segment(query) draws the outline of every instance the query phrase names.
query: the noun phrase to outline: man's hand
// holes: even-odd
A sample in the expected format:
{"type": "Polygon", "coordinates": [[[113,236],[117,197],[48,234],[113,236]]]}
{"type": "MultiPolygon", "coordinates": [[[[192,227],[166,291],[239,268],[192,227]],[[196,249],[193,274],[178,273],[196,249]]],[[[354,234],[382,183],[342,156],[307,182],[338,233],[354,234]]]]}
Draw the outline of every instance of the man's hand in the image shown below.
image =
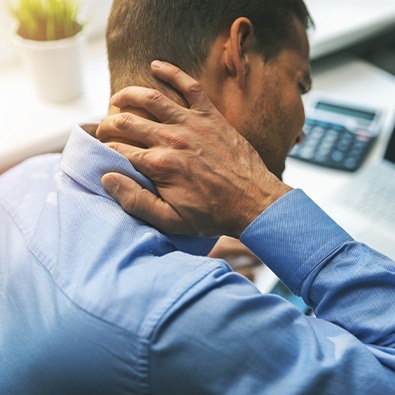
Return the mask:
{"type": "Polygon", "coordinates": [[[120,108],[130,107],[143,109],[160,121],[156,122],[128,113],[109,116],[99,126],[97,134],[101,139],[119,141],[108,145],[130,160],[136,169],[151,179],[156,185],[161,197],[159,198],[130,179],[122,175],[113,173],[106,174],[102,180],[103,185],[118,201],[126,212],[143,220],[168,233],[201,236],[228,235],[238,238],[245,228],[267,207],[291,189],[270,173],[253,147],[224,119],[205,94],[198,82],[173,65],[154,61],[151,69],[157,77],[170,84],[184,96],[190,107],[185,108],[175,103],[156,90],[138,87],[127,87],[112,98],[112,104],[120,108]]]}

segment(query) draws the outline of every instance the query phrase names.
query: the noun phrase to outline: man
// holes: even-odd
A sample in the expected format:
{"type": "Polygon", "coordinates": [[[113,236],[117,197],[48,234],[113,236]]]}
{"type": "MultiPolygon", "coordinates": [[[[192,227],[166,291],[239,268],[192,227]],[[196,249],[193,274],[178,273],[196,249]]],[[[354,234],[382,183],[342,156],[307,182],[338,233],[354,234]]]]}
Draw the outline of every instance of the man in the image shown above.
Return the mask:
{"type": "MultiPolygon", "coordinates": [[[[195,81],[166,63],[153,63],[153,74],[178,89],[191,107],[191,111],[146,88],[130,88],[114,98],[112,115],[93,134],[133,159],[136,168],[147,173],[157,182],[157,188],[123,157],[79,128],[74,129],[62,157],[51,155],[33,159],[1,176],[0,286],[1,392],[16,394],[92,393],[177,394],[282,394],[377,393],[392,390],[394,375],[394,263],[355,242],[301,193],[279,182],[286,152],[301,135],[304,114],[299,95],[309,88],[307,42],[304,27],[309,17],[301,1],[168,1],[114,1],[108,29],[109,62],[114,92],[132,83],[164,87],[142,70],[156,57],[176,62],[199,79],[221,112],[217,112],[195,81]],[[176,233],[207,235],[220,234],[239,236],[262,259],[270,264],[295,292],[302,294],[320,318],[307,318],[282,298],[261,294],[248,280],[232,272],[224,262],[203,257],[213,245],[213,240],[167,235],[125,213],[104,190],[99,181],[108,172],[120,173],[138,182],[131,184],[136,193],[126,199],[126,207],[138,209],[136,213],[152,221],[161,213],[160,227],[176,233]],[[193,57],[189,68],[179,56],[186,51],[193,57]],[[115,114],[115,107],[132,111],[135,115],[115,114]],[[259,155],[253,148],[232,126],[236,126],[259,151],[259,155]],[[169,122],[161,129],[154,120],[169,122]],[[196,164],[200,179],[192,177],[196,164]],[[141,203],[149,204],[153,211],[147,212],[141,203]],[[222,133],[207,133],[214,126],[222,133]],[[138,148],[125,146],[131,139],[138,148]]],[[[103,179],[107,187],[115,180],[120,187],[118,176],[108,175],[103,179]]]]}

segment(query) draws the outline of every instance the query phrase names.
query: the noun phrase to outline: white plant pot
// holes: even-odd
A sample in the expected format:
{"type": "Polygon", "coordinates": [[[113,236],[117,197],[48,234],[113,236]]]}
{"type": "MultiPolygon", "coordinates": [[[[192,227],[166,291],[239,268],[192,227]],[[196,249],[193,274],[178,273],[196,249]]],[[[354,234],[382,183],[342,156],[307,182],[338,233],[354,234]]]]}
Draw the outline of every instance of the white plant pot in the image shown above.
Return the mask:
{"type": "Polygon", "coordinates": [[[83,91],[83,61],[84,47],[86,39],[85,29],[72,37],[64,39],[51,41],[38,41],[28,40],[21,37],[14,33],[12,36],[12,40],[23,63],[35,86],[38,96],[43,100],[51,102],[62,102],[74,99],[81,95],[83,91]]]}

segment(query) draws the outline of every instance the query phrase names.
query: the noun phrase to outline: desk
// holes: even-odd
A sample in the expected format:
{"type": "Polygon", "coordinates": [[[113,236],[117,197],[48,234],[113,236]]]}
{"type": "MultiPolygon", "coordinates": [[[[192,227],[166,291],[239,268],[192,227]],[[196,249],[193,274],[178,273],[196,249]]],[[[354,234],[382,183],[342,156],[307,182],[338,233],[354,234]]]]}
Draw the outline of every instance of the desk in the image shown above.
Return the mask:
{"type": "MultiPolygon", "coordinates": [[[[354,58],[337,56],[329,61],[315,63],[313,71],[314,90],[322,92],[326,96],[343,101],[344,99],[368,106],[376,106],[384,111],[384,126],[379,138],[363,166],[367,166],[382,158],[395,118],[395,77],[386,73],[367,63],[354,58]]],[[[321,167],[294,159],[288,157],[286,170],[284,174],[284,181],[293,187],[302,189],[318,204],[325,209],[327,199],[332,196],[353,177],[353,173],[344,172],[321,167]]],[[[257,270],[255,281],[257,287],[264,293],[270,292],[274,287],[279,279],[265,266],[257,270]]]]}
{"type": "Polygon", "coordinates": [[[311,33],[310,41],[311,43],[311,55],[312,59],[317,59],[332,52],[340,50],[383,32],[391,28],[395,28],[395,2],[392,0],[332,0],[328,1],[320,0],[304,0],[314,20],[316,27],[315,31],[311,33]]]}
{"type": "MultiPolygon", "coordinates": [[[[374,162],[383,156],[387,138],[391,132],[395,115],[395,77],[367,63],[352,57],[337,56],[329,60],[319,62],[314,64],[313,73],[313,81],[314,91],[322,92],[326,96],[334,99],[351,101],[361,105],[378,107],[383,110],[384,120],[384,126],[380,136],[364,165],[374,162]]],[[[284,181],[295,187],[302,188],[306,193],[319,203],[353,177],[351,173],[324,168],[289,158],[287,162],[287,168],[284,174],[284,181]]]]}

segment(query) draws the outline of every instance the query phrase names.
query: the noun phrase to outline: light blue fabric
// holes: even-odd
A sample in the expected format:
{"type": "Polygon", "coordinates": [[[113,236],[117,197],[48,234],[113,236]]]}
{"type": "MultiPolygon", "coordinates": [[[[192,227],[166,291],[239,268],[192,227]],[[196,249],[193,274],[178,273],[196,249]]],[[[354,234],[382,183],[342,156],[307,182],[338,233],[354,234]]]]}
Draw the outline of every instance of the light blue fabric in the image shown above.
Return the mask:
{"type": "Polygon", "coordinates": [[[46,155],[29,160],[0,176],[0,394],[236,394],[390,394],[395,389],[395,263],[354,241],[299,190],[290,192],[259,216],[243,233],[241,240],[273,269],[285,284],[312,306],[318,318],[307,318],[296,308],[278,296],[260,294],[256,287],[243,277],[232,272],[225,262],[204,257],[213,245],[213,240],[167,236],[126,214],[101,187],[100,178],[107,171],[117,171],[133,177],[155,193],[155,188],[122,157],[87,134],[75,126],[63,155],[46,155]]]}

